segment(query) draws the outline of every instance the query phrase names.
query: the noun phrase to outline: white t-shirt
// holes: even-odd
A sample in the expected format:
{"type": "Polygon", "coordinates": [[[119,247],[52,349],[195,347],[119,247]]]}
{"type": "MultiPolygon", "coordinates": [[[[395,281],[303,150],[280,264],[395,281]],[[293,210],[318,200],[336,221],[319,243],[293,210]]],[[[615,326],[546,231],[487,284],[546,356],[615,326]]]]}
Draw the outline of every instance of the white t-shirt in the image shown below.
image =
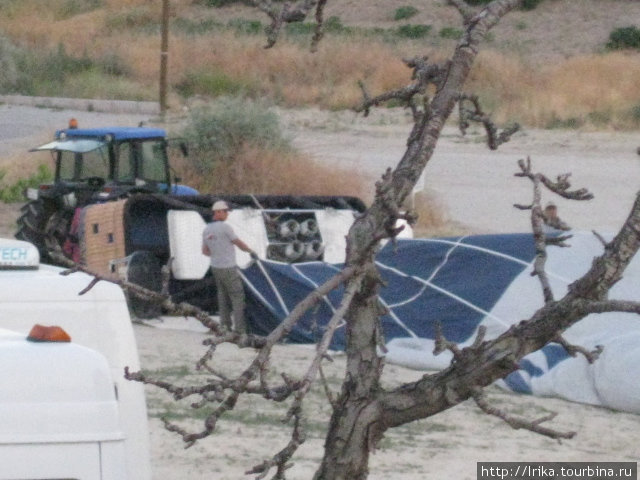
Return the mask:
{"type": "Polygon", "coordinates": [[[203,243],[209,248],[210,254],[210,260],[212,268],[232,268],[236,266],[235,245],[231,242],[238,238],[230,225],[222,221],[217,221],[207,225],[203,232],[203,243]]]}

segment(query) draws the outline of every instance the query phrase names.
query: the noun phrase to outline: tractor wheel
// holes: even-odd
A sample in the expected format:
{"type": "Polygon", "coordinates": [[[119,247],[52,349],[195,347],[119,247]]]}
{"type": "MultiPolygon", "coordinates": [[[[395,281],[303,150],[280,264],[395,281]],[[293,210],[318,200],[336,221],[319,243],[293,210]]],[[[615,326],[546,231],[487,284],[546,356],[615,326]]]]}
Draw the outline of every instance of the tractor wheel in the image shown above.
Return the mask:
{"type": "Polygon", "coordinates": [[[45,230],[50,213],[41,199],[28,202],[20,210],[21,214],[17,221],[18,228],[15,237],[20,240],[28,241],[37,247],[43,260],[48,258],[45,240],[45,230]]]}
{"type": "MultiPolygon", "coordinates": [[[[148,251],[136,251],[130,257],[127,269],[126,277],[127,281],[156,292],[160,292],[162,288],[162,283],[161,274],[162,266],[160,260],[152,253],[148,251]]],[[[144,319],[148,319],[158,317],[161,313],[161,307],[155,302],[137,296],[129,292],[127,295],[130,309],[137,318],[144,319]]]]}
{"type": "Polygon", "coordinates": [[[65,243],[69,236],[73,214],[65,211],[55,211],[48,219],[45,226],[44,234],[44,242],[48,257],[61,257],[68,256],[64,250],[65,243]]]}

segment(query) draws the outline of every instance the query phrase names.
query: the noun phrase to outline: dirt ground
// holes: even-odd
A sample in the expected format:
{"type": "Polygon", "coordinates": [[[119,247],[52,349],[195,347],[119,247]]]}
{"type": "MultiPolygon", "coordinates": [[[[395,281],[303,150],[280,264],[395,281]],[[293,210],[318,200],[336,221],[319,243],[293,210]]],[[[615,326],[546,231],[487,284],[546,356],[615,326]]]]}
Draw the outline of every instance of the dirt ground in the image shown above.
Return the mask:
{"type": "MultiPolygon", "coordinates": [[[[556,399],[512,394],[491,386],[487,391],[491,404],[514,415],[534,419],[556,412],[557,418],[545,425],[563,431],[576,431],[576,438],[561,442],[510,427],[500,420],[482,413],[473,402],[468,401],[442,414],[389,431],[371,458],[369,480],[426,480],[476,480],[476,462],[637,461],[640,455],[637,433],[640,428],[640,416],[556,399]]],[[[288,405],[269,405],[259,399],[241,399],[233,413],[220,423],[215,434],[186,450],[180,438],[164,429],[161,419],[163,415],[194,432],[202,430],[205,412],[191,409],[188,402],[174,403],[168,394],[150,386],[147,390],[153,470],[155,480],[228,480],[255,477],[242,474],[285,447],[289,439],[290,426],[282,423],[288,405]]],[[[208,334],[202,332],[153,328],[138,324],[135,328],[143,368],[182,385],[195,384],[204,377],[192,367],[205,349],[201,344],[208,334]]],[[[311,479],[321,457],[326,423],[330,412],[324,392],[319,385],[309,393],[305,409],[308,427],[308,437],[296,456],[287,478],[294,480],[311,479]]],[[[314,350],[310,346],[278,345],[271,363],[279,370],[302,374],[310,363],[314,350]]],[[[250,352],[225,347],[213,361],[217,369],[238,373],[250,360],[250,352]]],[[[383,385],[388,387],[416,380],[424,373],[393,365],[386,365],[383,385]]],[[[329,387],[336,395],[345,367],[344,356],[338,355],[324,366],[329,387]]],[[[173,319],[173,327],[179,328],[180,319],[173,319]]]]}

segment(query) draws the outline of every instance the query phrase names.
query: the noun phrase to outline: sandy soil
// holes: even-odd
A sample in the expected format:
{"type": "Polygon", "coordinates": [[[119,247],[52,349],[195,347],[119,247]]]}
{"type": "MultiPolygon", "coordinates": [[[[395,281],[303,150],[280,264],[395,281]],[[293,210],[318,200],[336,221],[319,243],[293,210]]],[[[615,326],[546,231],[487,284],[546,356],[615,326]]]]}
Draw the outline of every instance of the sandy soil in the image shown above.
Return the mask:
{"type": "MultiPolygon", "coordinates": [[[[548,398],[538,398],[506,393],[493,386],[487,390],[492,404],[515,415],[536,418],[555,412],[559,415],[549,425],[559,430],[578,432],[574,439],[560,442],[511,428],[499,420],[484,414],[470,401],[435,417],[398,428],[388,433],[371,459],[370,480],[400,479],[404,480],[445,479],[476,480],[476,461],[637,461],[640,455],[637,433],[640,426],[640,416],[548,398]]],[[[242,400],[227,420],[220,422],[217,433],[185,450],[180,438],[164,429],[160,417],[168,413],[170,418],[199,432],[202,428],[202,413],[195,413],[199,421],[187,420],[190,410],[187,404],[176,406],[168,395],[154,388],[147,388],[150,411],[150,429],[154,478],[165,480],[242,479],[244,472],[287,445],[290,428],[281,424],[287,405],[275,407],[258,400],[242,400]]],[[[135,326],[143,367],[184,385],[203,377],[193,372],[193,366],[203,349],[201,343],[208,335],[204,333],[135,326]]],[[[310,479],[321,457],[326,420],[330,413],[320,386],[310,392],[306,407],[308,418],[308,440],[300,449],[288,477],[292,479],[310,479]]],[[[309,346],[288,345],[278,347],[272,364],[280,371],[303,373],[314,352],[309,346]]],[[[226,348],[215,361],[216,367],[238,372],[242,362],[247,365],[249,353],[226,348]]],[[[422,373],[389,364],[385,369],[384,384],[388,386],[417,379],[422,373]]],[[[344,356],[335,356],[333,363],[327,363],[325,373],[332,391],[337,393],[344,368],[344,356]]]]}
{"type": "MultiPolygon", "coordinates": [[[[640,139],[633,134],[550,131],[521,133],[498,153],[489,153],[482,145],[478,135],[462,138],[452,129],[447,130],[427,171],[422,187],[435,195],[453,221],[462,223],[475,232],[525,231],[528,227],[526,215],[512,208],[511,203],[528,203],[532,195],[526,181],[513,178],[517,159],[530,155],[536,167],[551,175],[572,171],[576,187],[589,186],[597,195],[590,204],[574,205],[558,200],[561,216],[576,228],[615,229],[621,224],[634,198],[640,180],[640,164],[635,151],[640,139]]],[[[489,394],[497,406],[531,418],[558,411],[553,427],[577,432],[577,438],[561,443],[513,429],[479,412],[470,402],[430,419],[397,429],[386,436],[371,461],[371,479],[475,479],[477,461],[637,461],[640,456],[638,438],[640,416],[562,401],[513,395],[491,388],[489,394]]],[[[170,397],[156,389],[147,388],[154,478],[158,480],[243,479],[243,472],[286,445],[288,429],[281,424],[287,405],[273,406],[244,399],[213,436],[185,450],[179,438],[163,429],[160,418],[168,412],[170,418],[195,430],[201,429],[202,412],[192,412],[188,404],[174,404],[170,397]]],[[[409,124],[403,111],[383,110],[366,120],[349,115],[307,111],[286,113],[286,125],[296,145],[324,161],[351,168],[374,179],[400,158],[409,124]]],[[[192,368],[202,351],[206,333],[190,330],[161,329],[135,325],[143,368],[185,385],[204,378],[192,368]]],[[[309,439],[300,450],[289,478],[310,479],[321,455],[325,421],[330,412],[319,388],[311,394],[306,408],[309,422],[309,439]]],[[[279,346],[274,366],[301,373],[313,355],[309,346],[279,346]]],[[[227,349],[216,360],[216,367],[238,371],[250,358],[250,352],[227,349]]],[[[421,373],[390,365],[385,370],[385,385],[416,379],[421,373]]],[[[0,206],[1,235],[12,235],[19,206],[0,206]]],[[[332,391],[338,391],[345,360],[338,355],[325,371],[332,391]]],[[[70,112],[52,122],[46,110],[40,110],[28,118],[29,132],[41,122],[60,123],[70,112]]],[[[23,147],[31,140],[17,134],[11,139],[2,136],[4,152],[23,147]]],[[[98,114],[101,124],[122,120],[98,114]]],[[[183,329],[180,319],[173,319],[173,325],[183,329]]],[[[6,112],[7,106],[0,106],[0,119],[6,112]]]]}

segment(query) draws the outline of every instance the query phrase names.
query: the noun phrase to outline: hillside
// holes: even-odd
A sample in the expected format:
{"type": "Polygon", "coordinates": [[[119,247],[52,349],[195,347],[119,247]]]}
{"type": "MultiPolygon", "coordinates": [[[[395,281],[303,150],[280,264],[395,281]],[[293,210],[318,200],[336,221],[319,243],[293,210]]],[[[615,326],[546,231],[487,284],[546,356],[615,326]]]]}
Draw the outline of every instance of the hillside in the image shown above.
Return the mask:
{"type": "MultiPolygon", "coordinates": [[[[602,52],[612,29],[628,26],[640,26],[640,2],[633,0],[545,0],[534,11],[516,11],[509,14],[492,32],[490,47],[532,62],[557,62],[573,56],[602,52]]],[[[437,46],[454,44],[437,36],[443,27],[460,28],[460,16],[443,1],[422,0],[330,0],[325,12],[325,17],[338,16],[345,25],[368,27],[393,28],[403,23],[431,25],[433,34],[425,43],[437,46]],[[407,20],[397,21],[393,19],[396,9],[407,6],[413,7],[419,12],[407,20]]],[[[265,19],[262,15],[247,8],[235,6],[215,9],[215,15],[226,20],[239,17],[265,19]]]]}
{"type": "MultiPolygon", "coordinates": [[[[262,99],[284,107],[317,107],[333,110],[352,108],[362,98],[358,82],[364,80],[370,92],[377,93],[404,85],[410,80],[410,72],[400,59],[422,54],[436,60],[447,57],[462,32],[458,13],[443,0],[330,0],[325,12],[327,33],[317,53],[311,55],[309,49],[313,26],[309,23],[288,26],[275,49],[264,50],[267,17],[254,9],[235,4],[227,7],[206,7],[207,0],[172,0],[169,57],[170,106],[177,111],[196,97],[213,98],[225,95],[262,99]],[[395,21],[398,10],[410,11],[414,14],[395,21]]],[[[546,128],[637,129],[640,125],[640,56],[637,51],[606,52],[605,46],[613,29],[628,26],[640,26],[640,2],[632,0],[547,0],[532,11],[513,11],[491,32],[468,85],[501,122],[517,121],[532,127],[546,128]]],[[[143,0],[54,0],[45,4],[36,0],[7,0],[0,8],[0,51],[2,55],[0,93],[19,93],[28,95],[139,100],[157,100],[158,94],[160,3],[143,0]]]]}

